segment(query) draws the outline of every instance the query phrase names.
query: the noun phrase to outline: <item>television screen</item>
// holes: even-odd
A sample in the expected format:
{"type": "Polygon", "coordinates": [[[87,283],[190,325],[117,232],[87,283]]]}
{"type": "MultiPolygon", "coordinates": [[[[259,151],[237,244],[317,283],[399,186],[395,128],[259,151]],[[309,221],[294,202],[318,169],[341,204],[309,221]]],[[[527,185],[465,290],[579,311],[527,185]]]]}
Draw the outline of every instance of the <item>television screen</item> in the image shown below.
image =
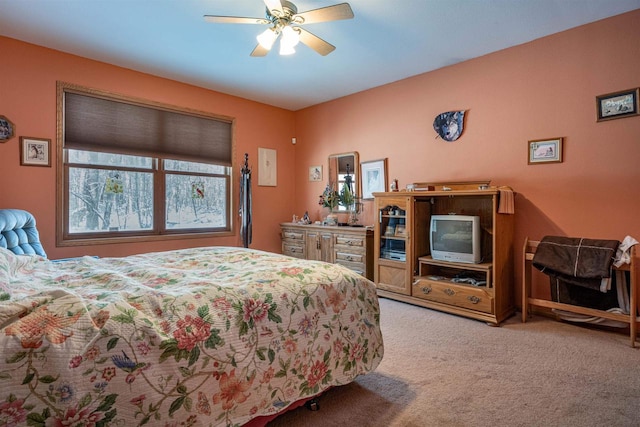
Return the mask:
{"type": "Polygon", "coordinates": [[[480,262],[481,255],[480,250],[480,234],[479,217],[475,216],[453,215],[433,215],[431,218],[431,224],[430,231],[431,237],[430,241],[432,258],[437,259],[458,262],[467,262],[476,263],[480,262]]]}

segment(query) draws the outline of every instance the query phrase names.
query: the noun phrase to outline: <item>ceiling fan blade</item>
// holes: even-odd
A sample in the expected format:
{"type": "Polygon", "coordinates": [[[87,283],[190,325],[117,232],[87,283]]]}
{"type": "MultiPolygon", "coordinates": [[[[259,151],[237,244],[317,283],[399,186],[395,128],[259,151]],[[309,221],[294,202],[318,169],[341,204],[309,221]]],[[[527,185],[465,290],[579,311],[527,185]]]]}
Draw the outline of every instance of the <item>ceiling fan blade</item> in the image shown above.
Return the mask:
{"type": "Polygon", "coordinates": [[[272,16],[279,17],[283,16],[283,14],[282,5],[280,0],[264,0],[264,2],[267,8],[272,16]]]}
{"type": "Polygon", "coordinates": [[[204,16],[205,21],[212,23],[221,23],[244,24],[268,24],[271,22],[267,19],[263,18],[235,17],[231,16],[205,15],[204,16]]]}
{"type": "Polygon", "coordinates": [[[292,21],[298,24],[307,24],[339,20],[350,19],[354,17],[353,11],[348,3],[343,3],[312,10],[296,14],[292,17],[292,21]]]}
{"type": "Polygon", "coordinates": [[[258,44],[251,53],[250,56],[255,57],[262,57],[267,55],[270,51],[259,44],[258,44]]]}
{"type": "Polygon", "coordinates": [[[295,30],[299,31],[300,35],[300,41],[314,50],[318,53],[323,56],[327,55],[336,49],[334,46],[322,39],[304,29],[299,27],[295,27],[295,30]]]}

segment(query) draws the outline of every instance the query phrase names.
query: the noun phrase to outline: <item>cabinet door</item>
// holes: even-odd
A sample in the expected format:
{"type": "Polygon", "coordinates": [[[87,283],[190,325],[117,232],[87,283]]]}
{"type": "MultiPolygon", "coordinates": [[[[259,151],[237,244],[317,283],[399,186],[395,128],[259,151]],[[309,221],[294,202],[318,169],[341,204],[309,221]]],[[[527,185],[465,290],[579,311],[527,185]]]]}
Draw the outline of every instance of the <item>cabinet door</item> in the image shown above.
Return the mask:
{"type": "Polygon", "coordinates": [[[407,259],[407,238],[410,231],[408,228],[406,203],[401,204],[390,201],[384,206],[380,207],[378,211],[379,228],[380,232],[379,237],[380,248],[379,257],[383,259],[398,261],[404,263],[407,259]]]}
{"type": "Polygon", "coordinates": [[[332,263],[334,262],[333,257],[332,233],[326,233],[315,231],[307,231],[307,259],[312,260],[317,260],[332,263]]]}
{"type": "Polygon", "coordinates": [[[410,241],[412,230],[411,211],[412,207],[410,197],[390,196],[376,197],[375,203],[377,214],[377,221],[375,227],[375,250],[374,254],[375,262],[374,278],[378,288],[407,295],[411,295],[412,255],[410,241]]]}
{"type": "Polygon", "coordinates": [[[395,265],[383,259],[377,260],[375,272],[376,278],[375,282],[377,287],[380,289],[405,295],[411,295],[411,284],[407,279],[407,270],[406,266],[395,265]]]}

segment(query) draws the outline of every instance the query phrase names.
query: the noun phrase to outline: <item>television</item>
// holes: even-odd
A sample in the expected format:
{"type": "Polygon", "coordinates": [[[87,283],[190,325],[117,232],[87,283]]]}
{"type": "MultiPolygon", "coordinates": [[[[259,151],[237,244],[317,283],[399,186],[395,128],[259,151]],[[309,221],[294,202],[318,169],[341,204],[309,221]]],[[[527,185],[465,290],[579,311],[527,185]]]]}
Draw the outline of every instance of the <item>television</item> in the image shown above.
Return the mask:
{"type": "Polygon", "coordinates": [[[430,223],[430,250],[432,258],[436,260],[440,260],[465,263],[480,263],[482,260],[481,247],[481,239],[480,216],[456,215],[432,215],[430,223]]]}

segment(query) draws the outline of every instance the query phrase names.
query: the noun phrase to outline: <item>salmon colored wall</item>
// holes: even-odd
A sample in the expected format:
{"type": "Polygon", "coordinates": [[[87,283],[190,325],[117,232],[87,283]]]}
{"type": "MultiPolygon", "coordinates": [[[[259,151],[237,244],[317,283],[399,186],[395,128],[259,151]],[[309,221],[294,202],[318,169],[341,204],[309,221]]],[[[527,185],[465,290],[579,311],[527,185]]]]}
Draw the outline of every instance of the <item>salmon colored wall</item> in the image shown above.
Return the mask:
{"type": "MultiPolygon", "coordinates": [[[[595,96],[640,86],[640,9],[632,12],[554,35],[479,58],[359,93],[296,112],[297,213],[309,210],[313,220],[323,215],[316,201],[325,183],[308,183],[307,173],[309,165],[326,164],[328,154],[354,150],[359,152],[361,161],[388,157],[389,179],[398,178],[401,189],[410,182],[488,179],[495,185],[510,185],[516,192],[516,231],[514,240],[518,302],[521,276],[520,262],[524,238],[538,239],[550,235],[621,239],[630,234],[640,241],[640,116],[596,123],[595,96]],[[564,137],[564,163],[527,165],[527,140],[564,137]],[[431,122],[440,112],[466,109],[464,132],[458,141],[449,143],[435,137],[431,122]]],[[[365,207],[364,223],[373,223],[372,203],[365,207]]],[[[536,293],[542,295],[548,287],[537,281],[536,293]]]]}
{"type": "MultiPolygon", "coordinates": [[[[28,44],[12,39],[0,37],[0,50],[8,60],[3,64],[0,82],[0,114],[9,118],[15,125],[16,137],[0,145],[0,208],[20,208],[32,212],[36,217],[43,244],[50,258],[70,257],[85,254],[104,256],[116,256],[197,246],[217,245],[242,246],[237,227],[235,237],[174,240],[133,244],[103,245],[59,248],[55,246],[55,215],[56,163],[55,146],[52,152],[52,168],[19,166],[19,136],[49,138],[55,145],[56,137],[56,81],[62,81],[133,97],[211,113],[235,117],[235,166],[243,164],[245,152],[249,153],[249,164],[253,172],[253,248],[280,252],[279,224],[293,209],[293,199],[289,196],[295,192],[293,169],[285,166],[294,164],[295,154],[291,139],[294,134],[294,117],[293,112],[204,89],[28,44]],[[257,157],[258,147],[276,149],[278,166],[277,187],[261,187],[257,185],[258,176],[257,157]]],[[[234,166],[233,187],[234,208],[232,214],[237,226],[239,168],[234,166]]]]}
{"type": "MultiPolygon", "coordinates": [[[[595,122],[595,96],[639,86],[640,54],[637,41],[640,37],[640,11],[635,11],[495,53],[306,109],[295,113],[223,94],[0,37],[0,49],[10,62],[3,67],[0,89],[0,113],[13,120],[18,135],[0,146],[0,208],[18,207],[35,213],[45,247],[52,258],[89,254],[110,256],[204,245],[241,245],[237,232],[233,237],[67,248],[55,248],[55,168],[19,166],[18,136],[33,136],[55,140],[55,82],[59,80],[126,95],[236,118],[236,163],[242,162],[244,152],[249,152],[254,181],[254,248],[279,252],[280,247],[278,223],[307,210],[315,221],[325,214],[316,203],[325,183],[308,183],[308,167],[319,164],[326,165],[328,154],[358,150],[361,161],[389,158],[389,178],[398,178],[401,187],[415,181],[491,179],[494,185],[510,185],[516,190],[516,284],[521,283],[520,259],[525,235],[535,240],[549,234],[621,239],[628,234],[640,239],[639,199],[640,116],[599,123],[595,122]],[[527,140],[552,137],[565,137],[564,163],[527,166],[527,140]],[[448,143],[436,138],[431,121],[443,111],[466,109],[465,130],[459,141],[448,143]],[[258,187],[257,147],[273,148],[278,150],[278,187],[258,187]],[[291,136],[297,136],[297,145],[291,145],[291,136]]],[[[372,204],[368,202],[362,217],[364,224],[373,222],[372,204]]],[[[537,282],[537,293],[544,293],[545,286],[537,282]]]]}

